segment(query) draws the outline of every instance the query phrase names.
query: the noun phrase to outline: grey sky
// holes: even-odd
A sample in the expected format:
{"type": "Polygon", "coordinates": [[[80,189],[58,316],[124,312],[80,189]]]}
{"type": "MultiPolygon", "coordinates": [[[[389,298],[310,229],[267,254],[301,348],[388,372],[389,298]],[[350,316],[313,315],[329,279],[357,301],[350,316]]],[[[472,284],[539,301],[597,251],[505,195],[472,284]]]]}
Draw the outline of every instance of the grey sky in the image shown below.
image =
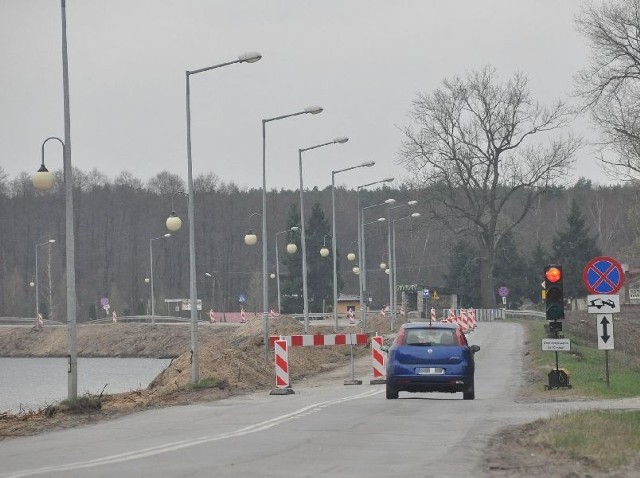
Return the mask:
{"type": "MultiPolygon", "coordinates": [[[[303,155],[305,187],[330,185],[332,171],[373,159],[376,167],[339,174],[336,183],[351,187],[391,176],[402,179],[407,173],[395,162],[402,137],[396,126],[407,124],[407,110],[418,91],[431,92],[446,78],[492,63],[504,79],[519,69],[528,75],[533,96],[547,104],[571,92],[574,74],[587,63],[588,49],[574,27],[574,17],[584,2],[577,0],[175,0],[67,0],[72,150],[72,165],[86,171],[96,168],[112,178],[125,169],[143,181],[165,169],[186,178],[185,71],[229,61],[246,51],[260,51],[264,59],[254,64],[237,64],[191,77],[193,175],[211,171],[227,182],[258,189],[262,183],[261,119],[292,113],[311,105],[321,105],[325,111],[319,115],[304,115],[267,124],[267,188],[298,188],[298,149],[329,141],[338,136],[349,136],[350,142],[309,151],[303,155]]],[[[0,0],[0,164],[12,178],[22,171],[34,172],[39,164],[41,143],[49,136],[63,137],[60,13],[60,0],[0,0]]],[[[596,182],[606,182],[590,149],[581,152],[575,177],[583,176],[596,182]]],[[[46,158],[49,169],[61,169],[63,163],[57,142],[47,143],[46,158]]],[[[578,133],[590,135],[585,120],[576,125],[578,133]]]]}

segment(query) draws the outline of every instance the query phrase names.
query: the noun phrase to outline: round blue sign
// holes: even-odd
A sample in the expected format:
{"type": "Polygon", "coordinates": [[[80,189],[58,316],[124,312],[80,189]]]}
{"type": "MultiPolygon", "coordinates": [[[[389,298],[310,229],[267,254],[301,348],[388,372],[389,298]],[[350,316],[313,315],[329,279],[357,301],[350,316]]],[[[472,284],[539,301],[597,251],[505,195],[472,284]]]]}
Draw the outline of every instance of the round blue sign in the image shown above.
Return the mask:
{"type": "Polygon", "coordinates": [[[509,289],[505,286],[503,286],[498,289],[498,293],[500,297],[507,297],[509,293],[509,289]]]}
{"type": "Polygon", "coordinates": [[[619,291],[624,282],[624,273],[620,264],[615,259],[605,256],[601,256],[590,260],[583,270],[583,282],[588,291],[592,294],[613,294],[619,291]]]}

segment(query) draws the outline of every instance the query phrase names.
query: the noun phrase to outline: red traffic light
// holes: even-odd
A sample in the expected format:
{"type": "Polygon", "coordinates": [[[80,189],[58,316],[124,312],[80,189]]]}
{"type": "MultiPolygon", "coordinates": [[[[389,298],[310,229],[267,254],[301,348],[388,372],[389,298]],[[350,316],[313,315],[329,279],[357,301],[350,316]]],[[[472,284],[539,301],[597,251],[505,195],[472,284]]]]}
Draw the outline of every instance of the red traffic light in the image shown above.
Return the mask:
{"type": "Polygon", "coordinates": [[[557,267],[549,267],[545,272],[545,280],[551,283],[555,283],[561,280],[562,278],[562,270],[557,267]]]}

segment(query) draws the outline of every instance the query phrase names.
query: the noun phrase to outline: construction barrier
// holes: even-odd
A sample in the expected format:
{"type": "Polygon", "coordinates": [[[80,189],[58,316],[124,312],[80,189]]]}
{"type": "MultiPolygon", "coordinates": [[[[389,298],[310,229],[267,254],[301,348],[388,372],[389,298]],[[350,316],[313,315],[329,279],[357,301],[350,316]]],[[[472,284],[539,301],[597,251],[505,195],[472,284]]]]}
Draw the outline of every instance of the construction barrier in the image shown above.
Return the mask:
{"type": "Polygon", "coordinates": [[[338,334],[324,335],[320,334],[310,335],[273,336],[269,336],[269,345],[273,346],[276,340],[286,340],[288,345],[293,347],[304,346],[322,346],[345,345],[367,345],[369,340],[368,334],[364,333],[359,333],[355,334],[338,334]]]}
{"type": "Polygon", "coordinates": [[[276,388],[271,391],[271,395],[280,394],[289,394],[294,393],[289,386],[289,376],[288,353],[288,348],[286,340],[276,340],[274,343],[274,348],[276,380],[276,388]]]}
{"type": "Polygon", "coordinates": [[[386,383],[384,363],[384,356],[381,348],[383,344],[383,337],[379,336],[374,336],[371,340],[372,357],[373,369],[373,378],[370,382],[370,384],[381,384],[386,383]]]}
{"type": "MultiPolygon", "coordinates": [[[[367,345],[369,341],[369,334],[361,333],[355,334],[338,334],[324,335],[320,334],[312,335],[271,336],[269,336],[269,346],[274,347],[276,366],[276,389],[271,391],[271,395],[280,394],[294,393],[288,381],[288,362],[287,347],[310,346],[359,345],[367,345]],[[286,385],[279,385],[279,374],[283,373],[284,368],[287,372],[286,385]],[[284,352],[287,359],[283,361],[282,354],[282,343],[285,343],[284,352]]],[[[345,385],[350,385],[361,384],[361,381],[354,378],[353,349],[352,350],[351,358],[352,370],[352,376],[351,380],[345,380],[345,385]]]]}

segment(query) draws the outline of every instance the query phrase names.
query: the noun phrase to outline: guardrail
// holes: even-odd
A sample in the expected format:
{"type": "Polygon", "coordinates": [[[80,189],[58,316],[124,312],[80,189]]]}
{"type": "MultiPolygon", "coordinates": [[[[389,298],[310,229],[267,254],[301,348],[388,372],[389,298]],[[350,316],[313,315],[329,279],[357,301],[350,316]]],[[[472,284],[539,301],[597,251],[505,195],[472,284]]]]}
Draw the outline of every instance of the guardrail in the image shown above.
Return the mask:
{"type": "Polygon", "coordinates": [[[527,310],[510,310],[506,309],[505,312],[505,318],[521,318],[546,319],[546,313],[541,311],[527,310]]]}
{"type": "MultiPolygon", "coordinates": [[[[0,317],[0,326],[36,326],[36,318],[12,317],[0,317]]],[[[43,321],[43,325],[63,325],[63,323],[58,321],[50,320],[46,319],[43,321]]]]}

